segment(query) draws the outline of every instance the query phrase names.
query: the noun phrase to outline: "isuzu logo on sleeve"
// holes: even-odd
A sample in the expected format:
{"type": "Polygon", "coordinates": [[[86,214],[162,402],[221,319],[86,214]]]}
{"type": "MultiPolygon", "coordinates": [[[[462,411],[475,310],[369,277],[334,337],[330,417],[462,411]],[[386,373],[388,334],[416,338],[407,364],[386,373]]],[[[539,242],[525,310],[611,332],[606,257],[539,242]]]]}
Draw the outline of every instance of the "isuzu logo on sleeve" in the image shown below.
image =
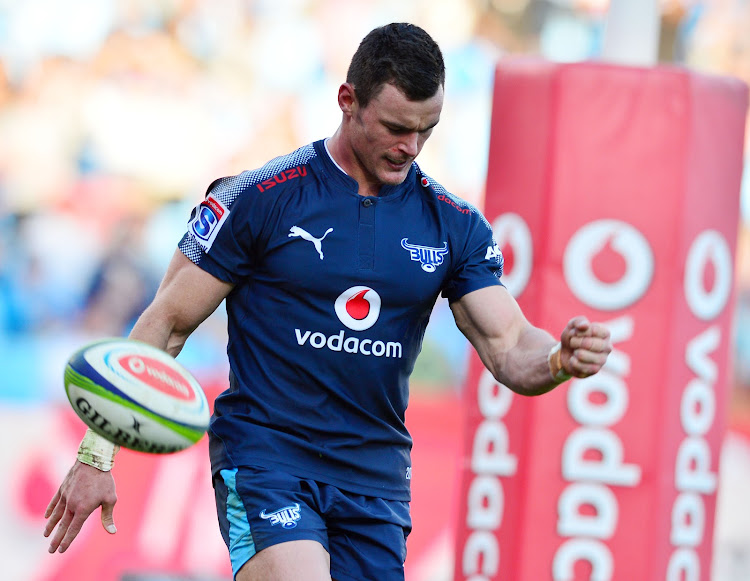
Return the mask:
{"type": "Polygon", "coordinates": [[[443,248],[438,248],[415,245],[409,243],[407,238],[401,239],[401,246],[410,253],[411,260],[420,262],[424,271],[430,273],[435,272],[436,268],[442,264],[444,260],[444,256],[448,253],[448,245],[445,241],[443,248]]]}

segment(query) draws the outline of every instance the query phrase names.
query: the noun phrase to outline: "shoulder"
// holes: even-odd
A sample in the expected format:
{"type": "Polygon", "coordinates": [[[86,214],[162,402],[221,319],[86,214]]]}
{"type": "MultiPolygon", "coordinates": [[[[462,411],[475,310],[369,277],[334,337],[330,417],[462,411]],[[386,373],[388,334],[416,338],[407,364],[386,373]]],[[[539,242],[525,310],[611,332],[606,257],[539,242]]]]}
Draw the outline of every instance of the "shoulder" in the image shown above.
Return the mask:
{"type": "Polygon", "coordinates": [[[220,178],[211,183],[203,200],[193,210],[188,225],[188,231],[206,252],[210,249],[215,239],[240,232],[248,234],[247,239],[254,239],[265,227],[269,217],[275,210],[278,200],[283,199],[286,193],[298,191],[298,187],[312,172],[309,167],[316,154],[314,144],[309,144],[290,153],[273,159],[257,169],[245,171],[237,175],[220,178]]]}
{"type": "Polygon", "coordinates": [[[318,155],[312,142],[288,154],[276,157],[257,169],[247,170],[237,175],[220,178],[211,183],[207,192],[207,197],[212,197],[217,200],[225,207],[229,208],[244,195],[262,194],[276,187],[278,193],[289,187],[293,187],[297,179],[306,177],[309,172],[309,163],[318,155]]]}
{"type": "Polygon", "coordinates": [[[441,184],[425,173],[417,166],[417,178],[423,191],[434,204],[444,219],[454,222],[465,222],[482,225],[491,231],[491,226],[483,214],[476,206],[456,195],[450,192],[441,184]]]}

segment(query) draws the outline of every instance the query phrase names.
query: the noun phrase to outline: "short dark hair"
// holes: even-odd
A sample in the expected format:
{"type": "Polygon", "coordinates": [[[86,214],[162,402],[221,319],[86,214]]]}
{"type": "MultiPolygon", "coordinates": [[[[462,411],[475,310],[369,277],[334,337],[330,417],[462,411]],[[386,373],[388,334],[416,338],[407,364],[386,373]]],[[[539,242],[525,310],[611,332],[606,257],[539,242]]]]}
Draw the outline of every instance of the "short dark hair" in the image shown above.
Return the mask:
{"type": "Polygon", "coordinates": [[[416,25],[405,23],[393,23],[372,30],[361,42],[351,61],[347,74],[346,81],[354,86],[356,96],[361,106],[365,108],[385,84],[390,83],[402,91],[409,100],[422,101],[433,97],[445,81],[445,67],[442,53],[438,45],[426,31],[416,25]]]}

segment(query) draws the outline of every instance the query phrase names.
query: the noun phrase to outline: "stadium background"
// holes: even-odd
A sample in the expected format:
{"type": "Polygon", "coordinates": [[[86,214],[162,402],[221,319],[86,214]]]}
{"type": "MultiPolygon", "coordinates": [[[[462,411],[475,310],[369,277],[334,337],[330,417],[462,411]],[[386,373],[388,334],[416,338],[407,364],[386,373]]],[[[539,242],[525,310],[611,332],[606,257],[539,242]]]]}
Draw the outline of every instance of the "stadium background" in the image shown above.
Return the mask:
{"type": "MultiPolygon", "coordinates": [[[[227,579],[226,558],[218,534],[210,495],[205,494],[208,469],[204,446],[163,460],[122,452],[116,470],[120,502],[114,511],[119,535],[107,538],[94,516],[68,554],[48,556],[42,532],[44,508],[72,461],[82,428],[66,402],[61,381],[64,360],[82,341],[126,333],[154,292],[191,210],[214,177],[236,173],[332,132],[340,121],[334,95],[359,40],[373,27],[391,21],[411,21],[428,29],[443,47],[448,69],[445,110],[440,125],[422,153],[420,164],[453,192],[481,206],[486,172],[493,65],[508,55],[530,54],[565,63],[597,58],[601,51],[607,0],[154,0],[0,0],[0,407],[0,459],[7,472],[0,485],[0,558],[8,581],[227,579]]],[[[410,540],[407,581],[450,580],[458,455],[461,445],[460,392],[465,372],[468,346],[456,329],[446,303],[438,302],[412,384],[413,396],[408,418],[415,437],[415,530],[410,540]]],[[[750,475],[750,172],[747,168],[742,194],[737,269],[738,293],[730,428],[722,464],[713,579],[719,581],[750,579],[750,505],[745,494],[750,475]]],[[[750,80],[750,0],[673,0],[661,2],[660,62],[750,80]]],[[[192,337],[180,358],[214,394],[225,381],[224,316],[221,309],[192,337]]]]}

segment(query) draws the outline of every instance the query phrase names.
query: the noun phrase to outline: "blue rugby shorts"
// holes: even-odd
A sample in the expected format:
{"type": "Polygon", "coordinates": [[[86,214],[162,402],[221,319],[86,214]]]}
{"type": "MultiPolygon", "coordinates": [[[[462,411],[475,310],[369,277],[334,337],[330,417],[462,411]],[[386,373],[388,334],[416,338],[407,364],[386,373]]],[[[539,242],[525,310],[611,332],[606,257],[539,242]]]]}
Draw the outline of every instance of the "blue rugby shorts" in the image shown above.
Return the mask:
{"type": "Polygon", "coordinates": [[[221,533],[228,547],[234,575],[256,553],[272,545],[293,540],[313,540],[319,542],[330,555],[332,578],[338,581],[403,581],[407,537],[412,528],[408,502],[388,500],[349,493],[331,485],[293,476],[277,470],[254,467],[242,467],[218,472],[213,481],[221,533]]]}

